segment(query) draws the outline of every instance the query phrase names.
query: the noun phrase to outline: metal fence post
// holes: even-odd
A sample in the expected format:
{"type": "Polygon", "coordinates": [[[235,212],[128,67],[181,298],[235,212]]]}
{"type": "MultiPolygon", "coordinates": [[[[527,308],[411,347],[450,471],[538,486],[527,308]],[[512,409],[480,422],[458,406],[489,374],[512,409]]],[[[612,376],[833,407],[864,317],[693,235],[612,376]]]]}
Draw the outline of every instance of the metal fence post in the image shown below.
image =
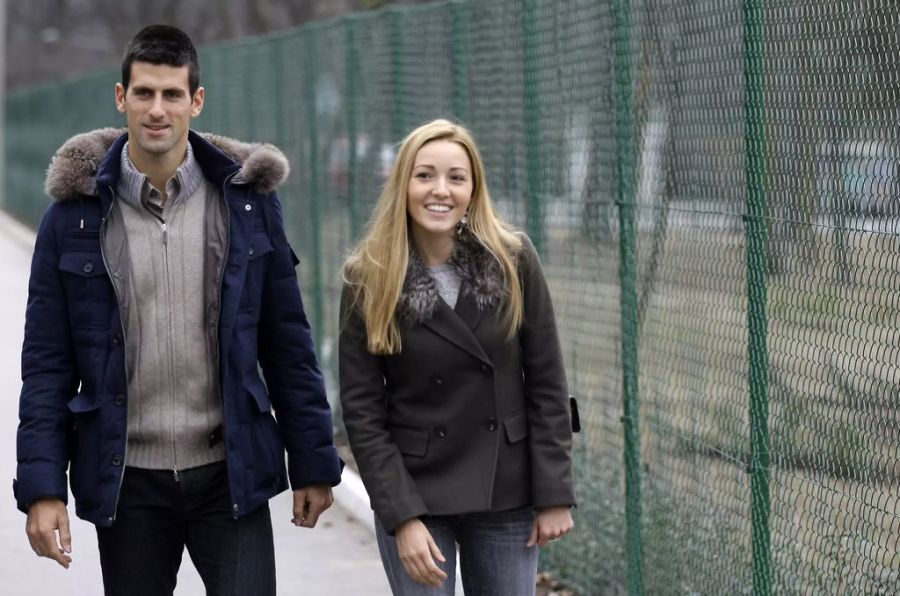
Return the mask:
{"type": "Polygon", "coordinates": [[[392,86],[394,101],[394,117],[393,121],[394,131],[394,139],[397,143],[406,136],[407,124],[403,110],[405,87],[405,81],[402,56],[403,52],[403,36],[402,13],[395,9],[390,12],[391,26],[391,53],[392,75],[392,86]]]}
{"type": "Polygon", "coordinates": [[[467,101],[469,96],[468,81],[468,48],[466,30],[467,22],[465,17],[464,4],[459,0],[455,0],[450,4],[451,20],[451,39],[452,47],[451,51],[452,69],[452,106],[455,118],[459,121],[465,123],[468,117],[467,101]]]}
{"type": "Polygon", "coordinates": [[[280,36],[272,40],[272,52],[273,70],[275,75],[273,79],[274,111],[274,132],[276,145],[284,151],[286,138],[285,131],[286,127],[281,125],[284,121],[284,48],[284,37],[280,36]]]}
{"type": "MultiPolygon", "coordinates": [[[[257,63],[259,58],[255,55],[255,50],[259,47],[260,43],[258,40],[254,40],[241,46],[242,54],[242,69],[244,73],[255,73],[258,69],[257,63]]],[[[245,130],[241,131],[242,136],[252,141],[256,141],[257,130],[257,117],[254,109],[242,109],[241,112],[244,116],[245,130]]],[[[253,86],[247,86],[239,95],[245,107],[249,107],[249,93],[245,93],[253,86]]]]}
{"type": "MultiPolygon", "coordinates": [[[[319,169],[318,160],[318,127],[316,109],[316,73],[314,60],[307,60],[305,64],[305,95],[308,141],[308,170],[309,216],[310,224],[307,229],[311,237],[311,250],[313,285],[313,310],[314,314],[313,331],[316,346],[322,346],[322,335],[324,327],[323,300],[324,287],[322,281],[321,221],[318,176],[319,169]]],[[[316,56],[316,48],[313,39],[317,29],[311,29],[304,32],[305,56],[316,56]]]]}
{"type": "Polygon", "coordinates": [[[543,252],[543,239],[542,172],[540,142],[540,107],[539,98],[537,30],[538,26],[538,0],[525,0],[523,12],[524,78],[524,119],[527,178],[527,232],[539,254],[543,252]]]}
{"type": "Polygon", "coordinates": [[[615,103],[616,109],[618,197],[620,237],[621,321],[621,339],[623,378],[623,416],[626,510],[626,543],[628,576],[627,581],[629,595],[643,595],[642,546],[642,518],[638,392],[638,305],[636,285],[636,255],[634,185],[634,123],[631,63],[630,14],[630,0],[616,0],[614,33],[615,55],[615,103]]]}
{"type": "Polygon", "coordinates": [[[763,87],[762,9],[760,0],[744,0],[744,50],[746,127],[745,131],[747,194],[746,212],[748,317],[750,456],[753,578],[753,591],[756,596],[771,595],[770,505],[769,472],[767,315],[767,251],[764,108],[763,87]]]}
{"type": "Polygon", "coordinates": [[[359,59],[354,30],[355,19],[349,18],[345,21],[346,37],[346,94],[348,141],[348,171],[347,186],[351,232],[351,237],[355,242],[359,237],[362,226],[359,202],[357,146],[358,138],[357,106],[359,59]]]}

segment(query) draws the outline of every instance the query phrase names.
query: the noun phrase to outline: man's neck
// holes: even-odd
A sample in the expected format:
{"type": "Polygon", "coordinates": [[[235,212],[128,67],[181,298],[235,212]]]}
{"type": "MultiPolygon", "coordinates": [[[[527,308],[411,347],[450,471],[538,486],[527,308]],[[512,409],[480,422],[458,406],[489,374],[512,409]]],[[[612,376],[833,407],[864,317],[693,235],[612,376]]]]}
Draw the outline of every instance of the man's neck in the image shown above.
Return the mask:
{"type": "Polygon", "coordinates": [[[135,168],[147,177],[152,186],[160,192],[165,200],[167,194],[166,189],[167,183],[175,174],[179,166],[183,163],[187,149],[186,143],[180,151],[174,149],[161,156],[149,154],[128,143],[128,156],[135,168]]]}

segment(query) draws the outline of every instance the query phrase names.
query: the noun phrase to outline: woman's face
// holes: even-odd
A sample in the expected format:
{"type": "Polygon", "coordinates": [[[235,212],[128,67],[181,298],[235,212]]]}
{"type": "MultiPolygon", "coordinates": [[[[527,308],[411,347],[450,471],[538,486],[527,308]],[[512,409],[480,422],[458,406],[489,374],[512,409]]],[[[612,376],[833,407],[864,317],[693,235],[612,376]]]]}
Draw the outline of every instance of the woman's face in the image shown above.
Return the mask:
{"type": "Polygon", "coordinates": [[[415,157],[412,174],[407,187],[407,210],[410,218],[412,234],[417,243],[421,242],[442,241],[448,237],[452,238],[457,225],[466,213],[473,191],[472,168],[468,154],[462,146],[455,142],[447,140],[436,140],[427,143],[420,148],[415,157]]]}

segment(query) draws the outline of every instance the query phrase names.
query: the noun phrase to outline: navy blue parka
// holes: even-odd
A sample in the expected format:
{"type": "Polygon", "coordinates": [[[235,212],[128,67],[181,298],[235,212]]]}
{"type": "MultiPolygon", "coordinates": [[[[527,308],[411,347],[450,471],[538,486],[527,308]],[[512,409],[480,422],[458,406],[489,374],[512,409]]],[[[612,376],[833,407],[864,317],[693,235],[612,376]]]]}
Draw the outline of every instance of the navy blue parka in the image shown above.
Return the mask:
{"type": "MultiPolygon", "coordinates": [[[[31,270],[22,361],[22,386],[17,444],[18,472],[13,484],[18,507],[24,512],[38,498],[55,497],[67,502],[66,474],[68,469],[78,516],[103,527],[113,523],[124,469],[128,403],[123,324],[119,304],[102,249],[102,226],[114,200],[121,151],[128,135],[112,128],[76,136],[57,152],[48,175],[47,190],[56,199],[43,216],[37,236],[31,270]]],[[[219,286],[219,312],[208,321],[218,337],[218,372],[223,410],[223,431],[234,516],[247,515],[283,489],[339,483],[342,465],[334,447],[331,416],[296,275],[298,260],[286,239],[280,201],[274,189],[287,175],[287,162],[278,150],[268,145],[252,145],[190,131],[189,142],[206,178],[221,188],[225,205],[227,240],[219,286]]]]}

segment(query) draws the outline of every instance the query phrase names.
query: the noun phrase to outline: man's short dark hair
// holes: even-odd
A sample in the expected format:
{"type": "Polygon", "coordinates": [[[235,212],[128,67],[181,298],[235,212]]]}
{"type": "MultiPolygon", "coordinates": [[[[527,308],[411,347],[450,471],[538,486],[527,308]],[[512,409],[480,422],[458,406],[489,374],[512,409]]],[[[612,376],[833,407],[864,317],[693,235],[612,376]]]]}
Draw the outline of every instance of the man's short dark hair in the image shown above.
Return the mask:
{"type": "Polygon", "coordinates": [[[152,25],[144,28],[135,35],[126,48],[122,66],[122,85],[127,91],[130,80],[132,63],[136,61],[149,63],[158,65],[162,64],[176,67],[189,66],[189,89],[191,97],[199,87],[200,71],[197,54],[193,44],[188,35],[176,27],[167,25],[152,25]]]}

